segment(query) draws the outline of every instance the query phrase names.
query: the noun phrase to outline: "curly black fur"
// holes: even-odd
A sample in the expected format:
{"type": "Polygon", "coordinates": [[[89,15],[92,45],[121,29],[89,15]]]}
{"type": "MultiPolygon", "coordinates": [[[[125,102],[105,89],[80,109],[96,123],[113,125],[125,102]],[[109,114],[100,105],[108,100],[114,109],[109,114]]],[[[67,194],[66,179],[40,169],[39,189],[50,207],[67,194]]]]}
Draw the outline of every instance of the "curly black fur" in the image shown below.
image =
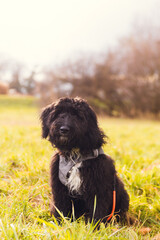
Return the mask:
{"type": "MultiPolygon", "coordinates": [[[[102,154],[96,158],[83,161],[83,163],[79,170],[82,181],[81,188],[81,195],[72,195],[67,187],[60,182],[59,177],[59,157],[61,153],[64,156],[70,153],[73,149],[78,148],[81,154],[84,154],[99,148],[105,143],[104,139],[105,137],[104,133],[99,129],[96,115],[87,102],[80,98],[61,98],[56,102],[46,107],[41,114],[42,128],[42,135],[44,138],[48,138],[52,145],[58,149],[58,153],[53,157],[51,165],[51,185],[54,204],[67,218],[67,216],[71,217],[72,209],[72,202],[74,205],[75,213],[75,217],[78,218],[83,214],[87,220],[91,220],[93,216],[94,203],[95,195],[97,199],[96,209],[94,217],[97,220],[102,220],[106,222],[106,218],[112,211],[113,197],[114,175],[116,178],[116,207],[115,211],[120,217],[124,216],[129,206],[129,198],[122,182],[117,176],[113,160],[109,156],[102,154]]],[[[54,206],[51,212],[56,218],[60,217],[54,206]]]]}

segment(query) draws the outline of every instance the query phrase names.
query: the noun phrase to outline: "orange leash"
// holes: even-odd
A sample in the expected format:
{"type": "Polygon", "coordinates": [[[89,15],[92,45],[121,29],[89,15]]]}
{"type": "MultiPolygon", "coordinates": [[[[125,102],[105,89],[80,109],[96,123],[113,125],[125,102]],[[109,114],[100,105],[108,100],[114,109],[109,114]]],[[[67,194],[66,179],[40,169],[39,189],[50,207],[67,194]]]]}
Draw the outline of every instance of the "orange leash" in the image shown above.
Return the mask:
{"type": "Polygon", "coordinates": [[[108,222],[113,216],[115,211],[116,203],[116,190],[115,183],[116,179],[115,178],[115,174],[114,177],[114,183],[113,196],[113,202],[112,211],[110,215],[107,219],[108,222]]]}
{"type": "Polygon", "coordinates": [[[107,219],[108,222],[113,216],[115,211],[116,201],[116,192],[114,189],[113,194],[113,202],[112,211],[110,215],[107,219]]]}

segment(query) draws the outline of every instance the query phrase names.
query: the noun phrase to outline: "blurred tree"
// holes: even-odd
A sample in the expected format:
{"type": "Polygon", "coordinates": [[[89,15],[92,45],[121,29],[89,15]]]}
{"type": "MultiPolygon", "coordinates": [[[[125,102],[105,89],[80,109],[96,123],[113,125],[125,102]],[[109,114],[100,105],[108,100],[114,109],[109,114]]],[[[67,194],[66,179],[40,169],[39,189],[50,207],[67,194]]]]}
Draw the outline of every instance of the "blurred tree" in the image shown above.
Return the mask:
{"type": "Polygon", "coordinates": [[[13,70],[12,74],[12,78],[9,84],[9,88],[12,89],[13,89],[18,93],[23,93],[22,91],[21,76],[21,67],[17,65],[17,67],[13,70]]]}
{"type": "Polygon", "coordinates": [[[27,94],[32,95],[34,95],[36,90],[36,84],[35,75],[35,71],[32,71],[28,77],[24,79],[21,87],[21,91],[22,91],[27,94]]]}

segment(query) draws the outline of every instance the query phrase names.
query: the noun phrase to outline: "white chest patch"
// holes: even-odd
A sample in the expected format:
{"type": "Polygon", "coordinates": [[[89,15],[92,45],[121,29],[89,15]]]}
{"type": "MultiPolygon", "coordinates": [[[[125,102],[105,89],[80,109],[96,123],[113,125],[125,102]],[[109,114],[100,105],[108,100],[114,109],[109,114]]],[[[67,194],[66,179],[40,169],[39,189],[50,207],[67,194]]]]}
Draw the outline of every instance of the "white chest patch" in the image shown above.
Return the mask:
{"type": "Polygon", "coordinates": [[[82,183],[82,179],[81,178],[79,169],[82,165],[82,162],[78,163],[72,167],[71,171],[70,169],[70,173],[67,183],[67,187],[68,187],[70,192],[72,193],[76,193],[80,194],[80,188],[82,183]]]}

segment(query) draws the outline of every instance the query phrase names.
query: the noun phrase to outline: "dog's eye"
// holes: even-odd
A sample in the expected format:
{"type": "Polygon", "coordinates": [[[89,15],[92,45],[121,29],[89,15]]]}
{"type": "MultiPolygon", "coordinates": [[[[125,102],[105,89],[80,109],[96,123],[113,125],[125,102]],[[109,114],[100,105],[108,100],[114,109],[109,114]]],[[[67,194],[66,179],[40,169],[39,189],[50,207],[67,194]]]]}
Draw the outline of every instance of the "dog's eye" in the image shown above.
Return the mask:
{"type": "Polygon", "coordinates": [[[64,114],[59,114],[58,116],[59,118],[63,119],[67,116],[64,114]]]}
{"type": "Polygon", "coordinates": [[[65,115],[63,115],[59,116],[63,119],[65,118],[65,115]]]}
{"type": "Polygon", "coordinates": [[[81,114],[78,115],[78,116],[80,120],[85,120],[85,117],[83,113],[81,114]]]}

